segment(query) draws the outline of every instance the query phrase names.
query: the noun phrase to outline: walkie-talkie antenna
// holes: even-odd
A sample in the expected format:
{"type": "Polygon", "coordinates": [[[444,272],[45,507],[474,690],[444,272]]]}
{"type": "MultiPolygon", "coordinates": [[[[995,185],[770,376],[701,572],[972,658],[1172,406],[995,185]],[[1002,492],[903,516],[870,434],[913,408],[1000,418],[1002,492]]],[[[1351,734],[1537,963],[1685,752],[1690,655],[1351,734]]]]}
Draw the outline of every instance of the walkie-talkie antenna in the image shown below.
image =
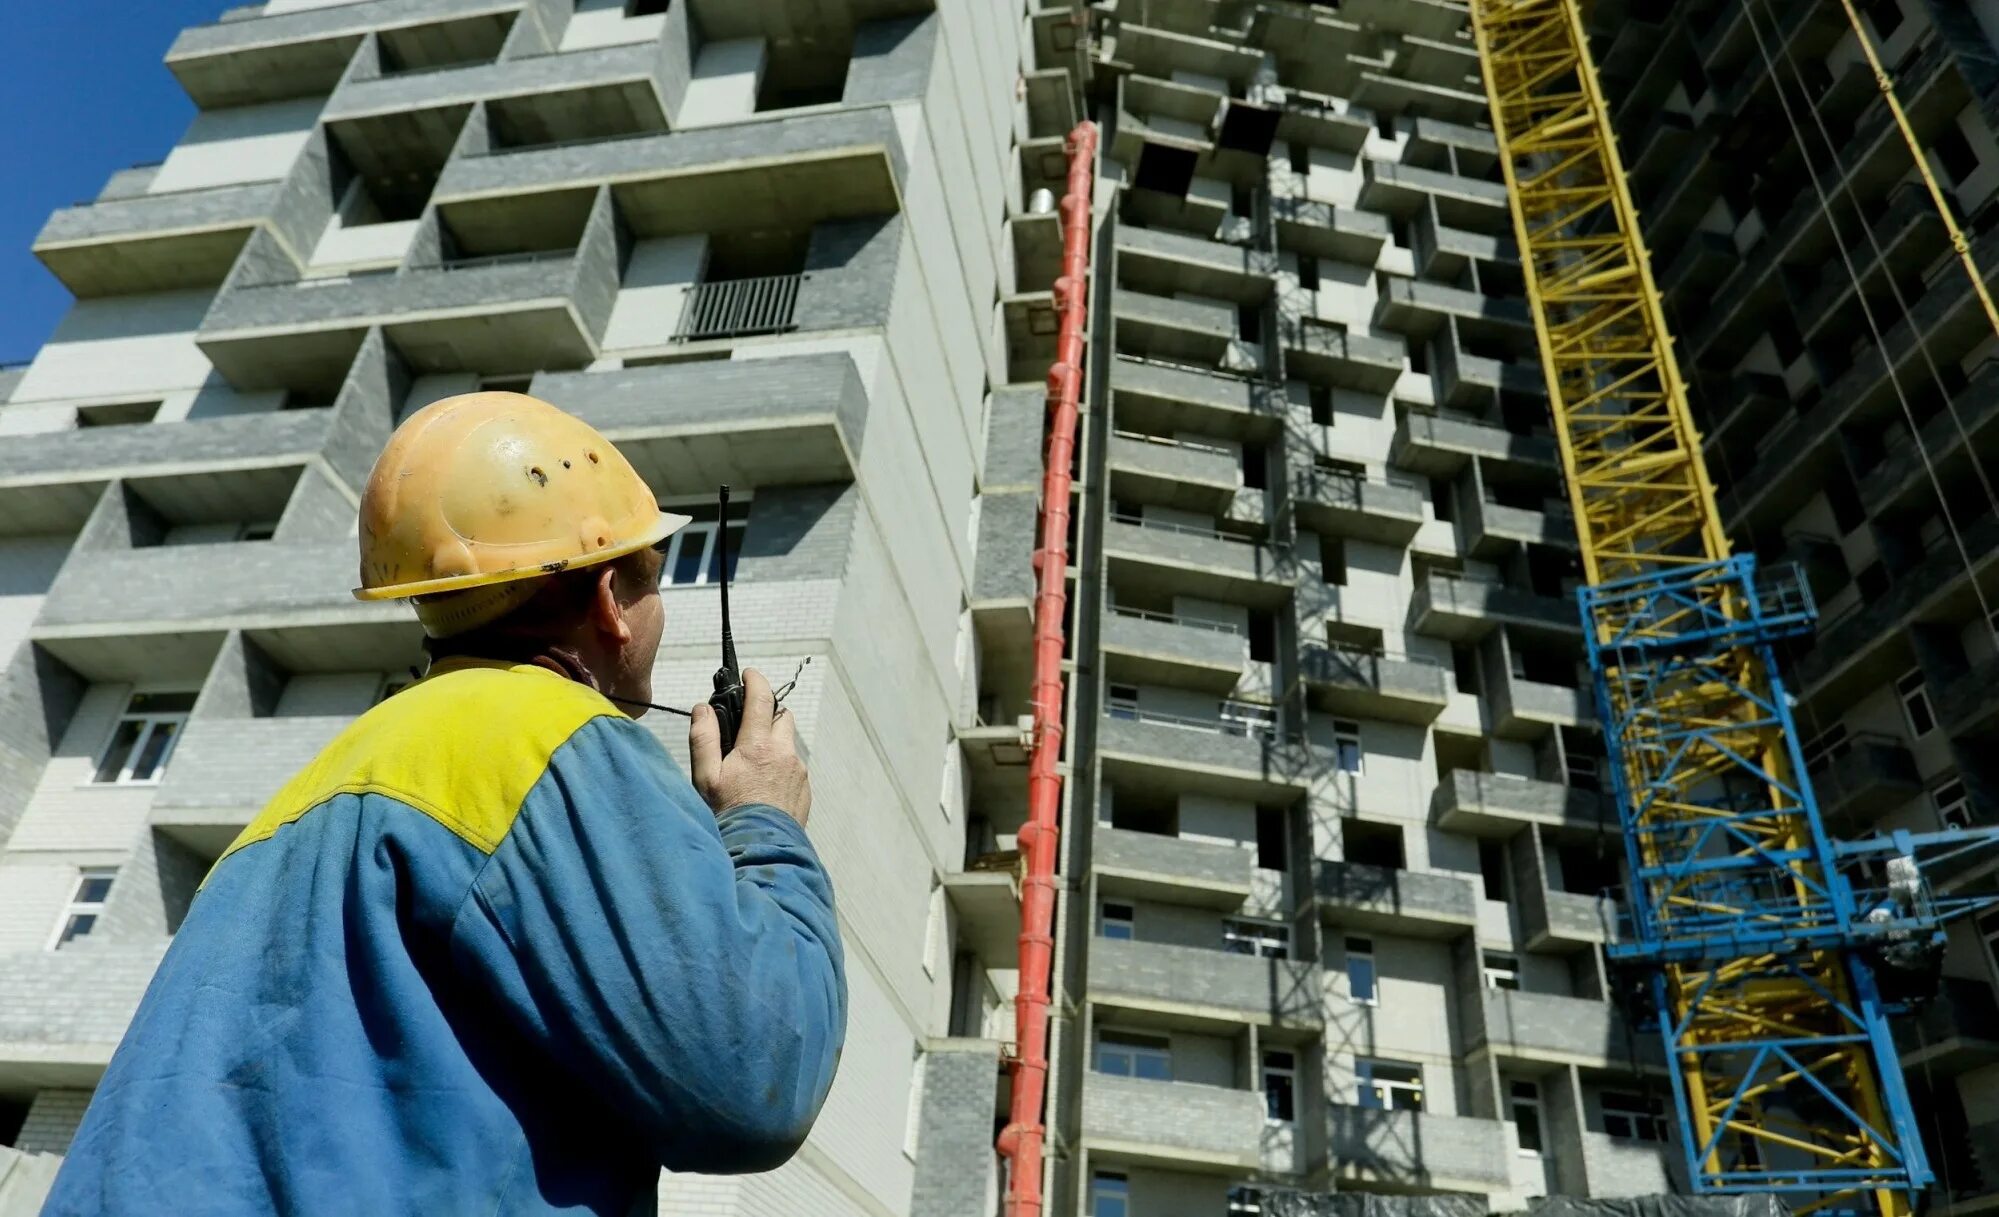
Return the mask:
{"type": "Polygon", "coordinates": [[[719,487],[718,533],[717,537],[719,568],[722,658],[723,667],[735,673],[739,668],[732,630],[729,601],[729,577],[730,573],[728,512],[729,504],[729,486],[725,483],[719,487]]]}

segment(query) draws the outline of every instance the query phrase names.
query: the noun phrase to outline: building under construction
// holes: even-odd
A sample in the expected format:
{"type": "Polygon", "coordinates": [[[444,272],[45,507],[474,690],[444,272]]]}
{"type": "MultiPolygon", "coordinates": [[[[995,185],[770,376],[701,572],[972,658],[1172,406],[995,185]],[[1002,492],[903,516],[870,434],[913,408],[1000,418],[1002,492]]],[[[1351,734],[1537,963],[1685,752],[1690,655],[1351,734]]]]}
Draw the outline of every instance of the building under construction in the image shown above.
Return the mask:
{"type": "MultiPolygon", "coordinates": [[[[1574,514],[1590,493],[1550,412],[1547,282],[1520,253],[1519,165],[1487,94],[1494,37],[1459,0],[1112,0],[1097,5],[958,0],[268,0],[183,32],[165,62],[200,111],[180,144],[48,220],[34,251],[78,299],[46,347],[0,376],[0,1137],[1,1204],[39,1193],[206,869],[294,769],[411,674],[421,636],[404,608],[352,602],[357,490],[398,418],[473,387],[529,390],[604,430],[667,501],[709,504],[716,482],[737,486],[740,515],[698,517],[669,553],[661,696],[695,698],[715,665],[717,538],[736,558],[735,628],[747,662],[784,674],[813,657],[791,701],[816,783],[814,837],[839,886],[853,1015],[828,1112],[800,1157],[770,1176],[662,1179],[663,1211],[814,1217],[971,1217],[1022,1186],[994,1147],[1021,1085],[1022,900],[1039,840],[1055,871],[1043,1126],[1040,1212],[1067,1217],[1237,1217],[1274,1192],[1450,1193],[1513,1209],[1540,1195],[1617,1198],[1692,1188],[1657,1000],[1609,959],[1635,885],[1575,593],[1600,558],[1574,514]],[[1045,534],[1052,367],[1082,321],[1071,526],[1045,534]],[[1028,834],[1030,760],[1060,744],[1059,837],[1028,834]],[[1067,695],[1036,725],[1033,640],[1061,627],[1067,695]]],[[[1821,614],[1817,635],[1782,645],[1796,753],[1834,836],[1999,825],[1999,593],[1995,334],[1908,146],[1913,135],[1978,268],[1999,268],[1999,4],[1978,0],[1721,0],[1654,6],[1598,0],[1588,32],[1622,170],[1734,551],[1800,569],[1821,614]],[[1868,52],[1884,64],[1907,124],[1885,104],[1868,52]]],[[[1950,924],[1941,987],[1895,1023],[1896,1047],[1940,1211],[1969,1215],[1999,1198],[1999,918],[1950,924]]],[[[1990,882],[1963,865],[1929,876],[1941,893],[1990,882]]],[[[684,759],[674,720],[647,722],[684,759]]]]}

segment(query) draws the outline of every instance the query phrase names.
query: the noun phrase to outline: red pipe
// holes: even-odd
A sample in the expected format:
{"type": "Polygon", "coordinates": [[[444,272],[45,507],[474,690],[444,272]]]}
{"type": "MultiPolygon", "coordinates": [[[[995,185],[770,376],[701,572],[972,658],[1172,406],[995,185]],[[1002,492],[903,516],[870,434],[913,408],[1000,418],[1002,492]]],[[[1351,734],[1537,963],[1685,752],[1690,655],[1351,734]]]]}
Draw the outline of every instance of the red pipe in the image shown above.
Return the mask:
{"type": "Polygon", "coordinates": [[[1017,838],[1024,860],[1013,1082],[1010,1121],[998,1139],[998,1151],[1010,1160],[1004,1217],[1038,1217],[1042,1212],[1043,1110],[1048,1069],[1047,1046],[1061,775],[1058,769],[1063,740],[1065,612],[1071,487],[1085,341],[1094,159],[1097,148],[1096,125],[1086,120],[1074,127],[1067,142],[1068,180],[1060,205],[1064,242],[1063,269],[1052,290],[1059,325],[1056,357],[1046,377],[1050,431],[1045,450],[1039,545],[1032,561],[1038,578],[1032,695],[1034,715],[1028,793],[1028,817],[1017,838]]]}

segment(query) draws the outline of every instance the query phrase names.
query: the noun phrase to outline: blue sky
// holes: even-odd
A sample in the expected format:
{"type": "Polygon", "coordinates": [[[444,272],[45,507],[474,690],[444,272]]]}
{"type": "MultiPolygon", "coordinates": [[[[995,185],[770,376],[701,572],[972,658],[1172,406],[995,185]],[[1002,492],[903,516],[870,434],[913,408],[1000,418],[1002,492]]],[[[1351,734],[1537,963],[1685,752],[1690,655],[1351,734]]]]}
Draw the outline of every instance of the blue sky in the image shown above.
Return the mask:
{"type": "Polygon", "coordinates": [[[0,363],[27,359],[44,340],[70,304],[69,294],[29,251],[33,238],[52,211],[95,195],[114,169],[163,157],[191,120],[194,109],[161,59],[181,28],[214,20],[234,0],[51,0],[47,3],[8,5],[9,42],[20,51],[0,76],[0,179],[6,183],[0,190],[0,363]]]}

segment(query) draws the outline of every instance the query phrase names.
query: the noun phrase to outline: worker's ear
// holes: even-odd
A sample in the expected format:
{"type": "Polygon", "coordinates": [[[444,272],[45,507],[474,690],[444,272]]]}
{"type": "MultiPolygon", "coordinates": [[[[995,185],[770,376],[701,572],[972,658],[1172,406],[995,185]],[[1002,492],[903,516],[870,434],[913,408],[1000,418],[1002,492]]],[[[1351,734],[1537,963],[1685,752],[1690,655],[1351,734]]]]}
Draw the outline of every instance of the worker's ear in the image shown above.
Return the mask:
{"type": "Polygon", "coordinates": [[[615,564],[607,563],[598,568],[592,591],[589,614],[594,628],[620,645],[628,644],[633,639],[633,631],[626,617],[625,607],[618,598],[615,564]]]}

